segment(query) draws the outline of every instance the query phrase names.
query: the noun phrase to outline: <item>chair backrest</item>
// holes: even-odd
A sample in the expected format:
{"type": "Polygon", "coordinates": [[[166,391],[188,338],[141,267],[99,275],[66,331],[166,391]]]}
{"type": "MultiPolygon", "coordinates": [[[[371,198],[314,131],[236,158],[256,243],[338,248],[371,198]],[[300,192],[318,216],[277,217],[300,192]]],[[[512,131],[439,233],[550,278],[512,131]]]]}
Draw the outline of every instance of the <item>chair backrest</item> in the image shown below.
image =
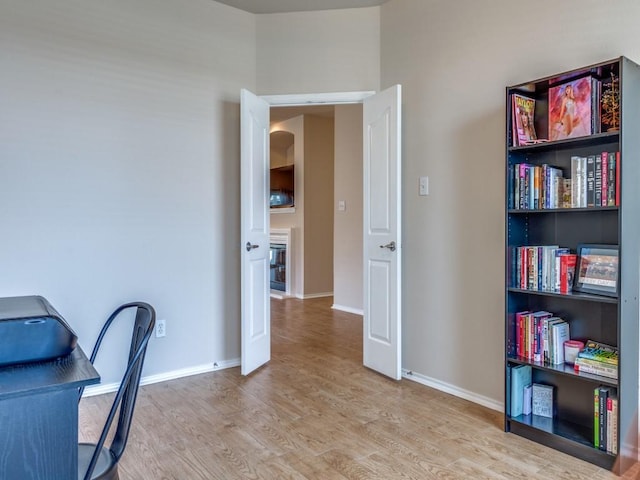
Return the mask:
{"type": "MultiPolygon", "coordinates": [[[[155,309],[150,305],[143,302],[131,302],[118,307],[110,316],[105,323],[98,337],[90,358],[92,364],[95,360],[102,341],[109,328],[121,312],[135,307],[136,311],[127,366],[120,385],[109,413],[93,456],[86,473],[85,480],[90,478],[110,430],[114,419],[119,408],[119,415],[116,429],[110,448],[117,463],[125,450],[133,414],[148,341],[153,331],[155,323],[155,309]]],[[[78,394],[82,397],[82,388],[78,394]]]]}

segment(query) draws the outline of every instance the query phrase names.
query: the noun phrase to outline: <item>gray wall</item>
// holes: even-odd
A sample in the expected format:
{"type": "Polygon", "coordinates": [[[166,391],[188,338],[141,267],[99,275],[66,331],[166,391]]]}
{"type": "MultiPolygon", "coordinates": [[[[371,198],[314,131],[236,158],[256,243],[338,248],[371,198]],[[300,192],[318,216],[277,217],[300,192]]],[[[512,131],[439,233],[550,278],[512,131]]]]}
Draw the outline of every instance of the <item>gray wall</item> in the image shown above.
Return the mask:
{"type": "MultiPolygon", "coordinates": [[[[39,293],[48,297],[75,327],[85,348],[91,345],[107,312],[121,302],[139,297],[156,304],[160,317],[167,319],[167,338],[153,341],[145,374],[159,374],[239,357],[239,173],[238,90],[245,86],[261,94],[372,90],[398,83],[403,85],[404,220],[403,365],[430,382],[482,402],[500,404],[502,396],[504,86],[622,55],[640,61],[639,4],[636,0],[541,0],[535,4],[505,0],[390,0],[379,8],[255,16],[206,0],[3,0],[0,7],[0,210],[4,230],[0,240],[0,295],[39,293]],[[431,191],[429,197],[417,197],[417,178],[429,174],[431,191]]],[[[110,364],[99,367],[106,381],[114,381],[110,364]]]]}
{"type": "Polygon", "coordinates": [[[334,306],[339,309],[361,312],[363,308],[363,154],[362,104],[354,105],[336,105],[335,110],[335,137],[334,228],[334,256],[333,260],[334,276],[334,306]],[[343,212],[338,210],[339,200],[345,201],[346,208],[343,212]]]}
{"type": "Polygon", "coordinates": [[[346,91],[377,90],[380,78],[379,33],[379,7],[349,9],[262,15],[257,15],[257,83],[260,94],[320,93],[346,91]]]}
{"type": "Polygon", "coordinates": [[[390,0],[381,7],[381,88],[398,83],[403,85],[404,218],[403,367],[421,373],[427,380],[478,401],[500,404],[503,390],[504,172],[505,87],[622,55],[640,61],[640,35],[637,28],[640,6],[636,0],[609,2],[582,0],[515,2],[510,0],[424,1],[390,0]],[[417,187],[419,175],[430,176],[430,196],[418,198],[417,187]]]}
{"type": "MultiPolygon", "coordinates": [[[[140,299],[151,302],[167,323],[167,338],[152,340],[144,375],[197,367],[239,357],[239,160],[239,89],[243,86],[255,89],[255,16],[206,0],[3,0],[0,5],[0,217],[3,226],[0,238],[0,295],[42,294],[49,299],[75,329],[86,352],[90,349],[107,314],[121,302],[140,299]]],[[[118,381],[116,358],[126,358],[126,349],[108,343],[97,367],[106,383],[118,381]]]]}

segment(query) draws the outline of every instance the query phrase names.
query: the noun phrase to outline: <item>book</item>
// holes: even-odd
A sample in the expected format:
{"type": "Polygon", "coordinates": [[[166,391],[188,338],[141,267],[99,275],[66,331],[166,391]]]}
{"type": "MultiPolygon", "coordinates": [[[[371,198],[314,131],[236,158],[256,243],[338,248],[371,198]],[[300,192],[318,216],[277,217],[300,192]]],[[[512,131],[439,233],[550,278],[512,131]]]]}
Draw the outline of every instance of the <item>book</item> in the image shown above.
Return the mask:
{"type": "Polygon", "coordinates": [[[552,268],[553,287],[553,291],[560,292],[560,257],[564,254],[570,254],[570,249],[562,247],[554,250],[554,264],[552,268]]]}
{"type": "MultiPolygon", "coordinates": [[[[602,206],[615,206],[616,204],[616,156],[615,152],[602,152],[607,154],[608,161],[607,162],[607,187],[607,193],[606,198],[607,204],[602,206]]],[[[604,187],[604,178],[603,180],[603,189],[604,187]]],[[[604,163],[603,166],[604,169],[604,163]]]]}
{"type": "Polygon", "coordinates": [[[572,208],[572,183],[571,178],[562,178],[561,197],[561,202],[559,206],[561,208],[572,208]]]}
{"type": "Polygon", "coordinates": [[[615,206],[620,206],[620,172],[621,168],[620,164],[621,160],[620,153],[618,150],[615,154],[615,206]]]}
{"type": "Polygon", "coordinates": [[[586,181],[587,185],[586,194],[586,207],[593,207],[596,205],[595,200],[595,184],[596,180],[595,173],[595,155],[588,155],[586,163],[586,181]]]}
{"type": "Polygon", "coordinates": [[[608,434],[609,441],[607,451],[616,456],[618,452],[618,398],[614,391],[608,398],[608,409],[607,413],[608,417],[608,434]]]}
{"type": "Polygon", "coordinates": [[[553,386],[533,383],[532,388],[532,405],[531,410],[533,415],[537,415],[550,418],[553,418],[553,386]]]}
{"type": "Polygon", "coordinates": [[[588,340],[585,345],[585,348],[578,353],[578,358],[584,358],[596,360],[602,363],[618,366],[618,349],[615,347],[591,340],[588,340]]]}
{"type": "Polygon", "coordinates": [[[549,322],[550,357],[551,363],[552,365],[556,365],[564,363],[564,342],[570,339],[570,328],[568,323],[560,318],[549,322]]]}
{"type": "Polygon", "coordinates": [[[523,396],[523,415],[530,415],[532,412],[532,385],[530,384],[524,387],[523,396]]]}
{"type": "Polygon", "coordinates": [[[532,368],[528,365],[518,365],[511,368],[511,417],[516,417],[523,414],[524,400],[524,388],[528,385],[532,383],[532,368]]]}
{"type": "Polygon", "coordinates": [[[595,179],[594,177],[595,185],[595,206],[606,206],[606,186],[605,188],[605,199],[603,203],[603,188],[602,190],[603,181],[606,185],[606,176],[603,176],[603,155],[605,158],[605,169],[606,167],[606,155],[600,154],[595,156],[595,179]]]}
{"type": "Polygon", "coordinates": [[[593,134],[593,89],[597,87],[596,80],[591,77],[587,76],[557,85],[550,88],[548,93],[549,105],[549,140],[557,140],[585,136],[593,134]]]}
{"type": "Polygon", "coordinates": [[[574,371],[578,373],[586,373],[601,376],[618,380],[618,369],[616,366],[605,364],[592,360],[577,357],[575,361],[574,366],[574,371]],[[593,363],[586,363],[588,362],[595,362],[593,363]]]}
{"type": "Polygon", "coordinates": [[[537,139],[534,123],[535,99],[520,94],[512,93],[512,125],[514,128],[514,146],[520,146],[529,144],[537,139]]]}
{"type": "Polygon", "coordinates": [[[593,402],[594,406],[593,432],[593,441],[595,449],[599,449],[600,445],[600,420],[599,415],[600,409],[599,409],[600,387],[596,387],[594,390],[594,398],[593,402]]]}
{"type": "Polygon", "coordinates": [[[560,284],[559,293],[568,293],[572,291],[573,282],[577,260],[577,254],[559,254],[559,276],[560,284]]]}
{"type": "Polygon", "coordinates": [[[607,440],[608,442],[607,433],[607,402],[609,394],[609,388],[600,386],[599,391],[599,449],[603,451],[607,451],[607,440]]]}
{"type": "Polygon", "coordinates": [[[538,362],[544,362],[544,357],[545,342],[544,335],[544,321],[554,317],[552,313],[545,311],[537,311],[532,314],[533,320],[534,339],[533,344],[533,361],[538,362]]]}

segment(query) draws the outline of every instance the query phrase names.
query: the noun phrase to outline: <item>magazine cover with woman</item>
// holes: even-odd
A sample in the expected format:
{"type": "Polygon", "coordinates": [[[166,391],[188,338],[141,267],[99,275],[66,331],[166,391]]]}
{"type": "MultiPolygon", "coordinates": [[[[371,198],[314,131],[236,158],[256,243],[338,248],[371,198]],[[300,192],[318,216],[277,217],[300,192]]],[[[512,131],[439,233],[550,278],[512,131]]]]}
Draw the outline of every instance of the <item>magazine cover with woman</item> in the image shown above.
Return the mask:
{"type": "Polygon", "coordinates": [[[558,140],[583,136],[592,135],[592,107],[593,81],[592,77],[585,77],[549,88],[549,140],[558,140]]]}

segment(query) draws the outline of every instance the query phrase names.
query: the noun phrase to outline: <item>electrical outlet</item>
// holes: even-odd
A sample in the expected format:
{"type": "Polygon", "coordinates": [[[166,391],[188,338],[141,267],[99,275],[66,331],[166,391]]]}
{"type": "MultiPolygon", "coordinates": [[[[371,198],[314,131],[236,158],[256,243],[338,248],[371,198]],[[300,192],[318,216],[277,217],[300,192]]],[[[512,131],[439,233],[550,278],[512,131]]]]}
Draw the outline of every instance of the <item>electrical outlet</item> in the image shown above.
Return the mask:
{"type": "Polygon", "coordinates": [[[166,323],[164,319],[161,319],[156,322],[155,329],[155,334],[156,338],[165,337],[166,333],[166,323]]]}

